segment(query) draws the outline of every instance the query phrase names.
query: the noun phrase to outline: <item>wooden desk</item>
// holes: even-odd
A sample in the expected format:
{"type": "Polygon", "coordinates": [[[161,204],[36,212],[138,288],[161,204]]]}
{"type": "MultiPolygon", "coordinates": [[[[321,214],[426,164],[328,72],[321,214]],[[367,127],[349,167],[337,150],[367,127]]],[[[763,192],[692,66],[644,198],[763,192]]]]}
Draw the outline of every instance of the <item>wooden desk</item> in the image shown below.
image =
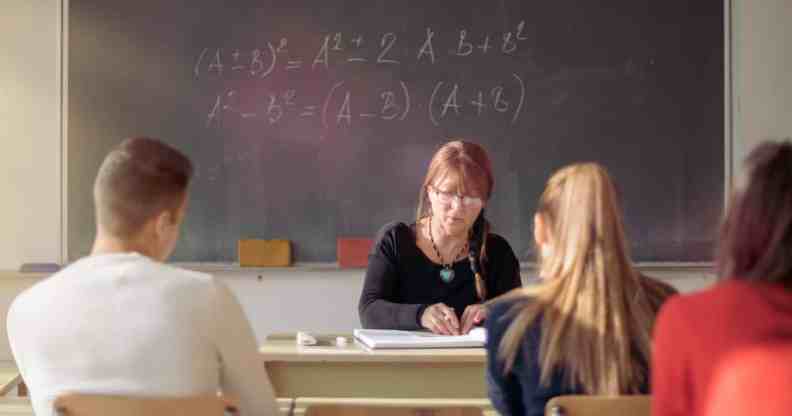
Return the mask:
{"type": "Polygon", "coordinates": [[[394,408],[409,409],[409,414],[420,415],[431,415],[442,409],[447,409],[443,414],[469,414],[471,408],[480,410],[480,416],[499,416],[488,399],[393,399],[371,398],[296,398],[292,416],[304,416],[310,407],[317,406],[340,406],[324,414],[331,414],[339,416],[348,415],[363,416],[378,415],[389,410],[393,413],[394,408]],[[448,407],[457,409],[457,411],[449,411],[448,407]],[[466,408],[468,411],[459,411],[460,408],[466,408]]]}
{"type": "Polygon", "coordinates": [[[409,398],[480,399],[487,398],[485,378],[485,366],[486,354],[484,348],[389,350],[368,350],[353,341],[349,335],[347,347],[337,347],[331,344],[328,338],[319,336],[320,345],[307,347],[298,346],[293,339],[269,339],[259,348],[263,358],[277,397],[346,397],[409,398]]]}

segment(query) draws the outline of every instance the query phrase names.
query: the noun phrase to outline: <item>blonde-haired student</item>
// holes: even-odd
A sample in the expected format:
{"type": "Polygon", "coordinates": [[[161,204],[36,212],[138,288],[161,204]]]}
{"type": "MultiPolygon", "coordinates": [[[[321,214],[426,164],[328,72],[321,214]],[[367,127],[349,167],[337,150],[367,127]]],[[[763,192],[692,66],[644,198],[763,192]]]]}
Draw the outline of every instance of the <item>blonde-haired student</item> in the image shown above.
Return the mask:
{"type": "Polygon", "coordinates": [[[644,393],[648,391],[651,332],[657,312],[664,300],[675,292],[672,287],[642,275],[631,265],[622,220],[622,214],[613,182],[604,168],[596,163],[579,163],[562,168],[549,179],[534,217],[534,235],[539,254],[541,284],[516,290],[491,302],[487,322],[488,379],[490,399],[502,415],[543,415],[546,402],[554,396],[565,394],[586,394],[607,395],[644,393]]]}

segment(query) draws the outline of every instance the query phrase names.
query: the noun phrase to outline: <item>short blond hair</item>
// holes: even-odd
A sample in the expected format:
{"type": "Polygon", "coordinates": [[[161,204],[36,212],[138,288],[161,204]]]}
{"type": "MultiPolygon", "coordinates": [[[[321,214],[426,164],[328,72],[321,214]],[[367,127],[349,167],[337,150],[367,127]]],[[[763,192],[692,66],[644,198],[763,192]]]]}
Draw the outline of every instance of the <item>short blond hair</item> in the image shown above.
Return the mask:
{"type": "Polygon", "coordinates": [[[108,154],[101,165],[94,184],[94,199],[98,226],[115,237],[129,239],[138,234],[147,222],[163,211],[170,210],[175,214],[182,205],[193,171],[192,163],[184,154],[172,147],[158,140],[144,137],[138,137],[125,140],[108,154]]]}

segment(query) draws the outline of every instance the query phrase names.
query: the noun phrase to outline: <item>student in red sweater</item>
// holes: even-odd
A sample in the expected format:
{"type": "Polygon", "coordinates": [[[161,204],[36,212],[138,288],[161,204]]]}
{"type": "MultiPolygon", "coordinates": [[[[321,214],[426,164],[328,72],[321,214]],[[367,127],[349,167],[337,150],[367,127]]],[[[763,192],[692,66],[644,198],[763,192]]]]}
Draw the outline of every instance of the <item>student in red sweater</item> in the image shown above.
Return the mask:
{"type": "MultiPolygon", "coordinates": [[[[765,142],[758,147],[746,158],[744,185],[735,190],[722,230],[717,257],[718,275],[725,280],[709,290],[700,293],[672,298],[662,309],[655,328],[652,367],[652,416],[702,415],[715,399],[710,397],[713,387],[718,381],[718,370],[732,357],[744,349],[752,349],[767,343],[789,338],[792,333],[792,142],[765,142]]],[[[743,400],[754,401],[745,391],[743,400]]]]}
{"type": "Polygon", "coordinates": [[[740,349],[722,361],[715,373],[703,416],[741,416],[764,415],[788,415],[792,409],[792,349],[792,344],[787,340],[782,342],[768,343],[744,349],[740,349]]]}

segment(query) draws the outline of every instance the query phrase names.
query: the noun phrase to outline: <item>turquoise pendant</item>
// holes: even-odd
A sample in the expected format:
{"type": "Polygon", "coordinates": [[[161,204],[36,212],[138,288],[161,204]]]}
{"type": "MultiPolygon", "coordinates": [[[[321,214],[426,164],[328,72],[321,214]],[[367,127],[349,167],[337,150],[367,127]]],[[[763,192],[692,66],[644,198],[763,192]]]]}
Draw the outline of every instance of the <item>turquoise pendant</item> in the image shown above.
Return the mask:
{"type": "Polygon", "coordinates": [[[440,276],[442,281],[447,284],[451,282],[454,278],[454,274],[455,274],[453,270],[449,268],[442,268],[440,272],[440,276]]]}

